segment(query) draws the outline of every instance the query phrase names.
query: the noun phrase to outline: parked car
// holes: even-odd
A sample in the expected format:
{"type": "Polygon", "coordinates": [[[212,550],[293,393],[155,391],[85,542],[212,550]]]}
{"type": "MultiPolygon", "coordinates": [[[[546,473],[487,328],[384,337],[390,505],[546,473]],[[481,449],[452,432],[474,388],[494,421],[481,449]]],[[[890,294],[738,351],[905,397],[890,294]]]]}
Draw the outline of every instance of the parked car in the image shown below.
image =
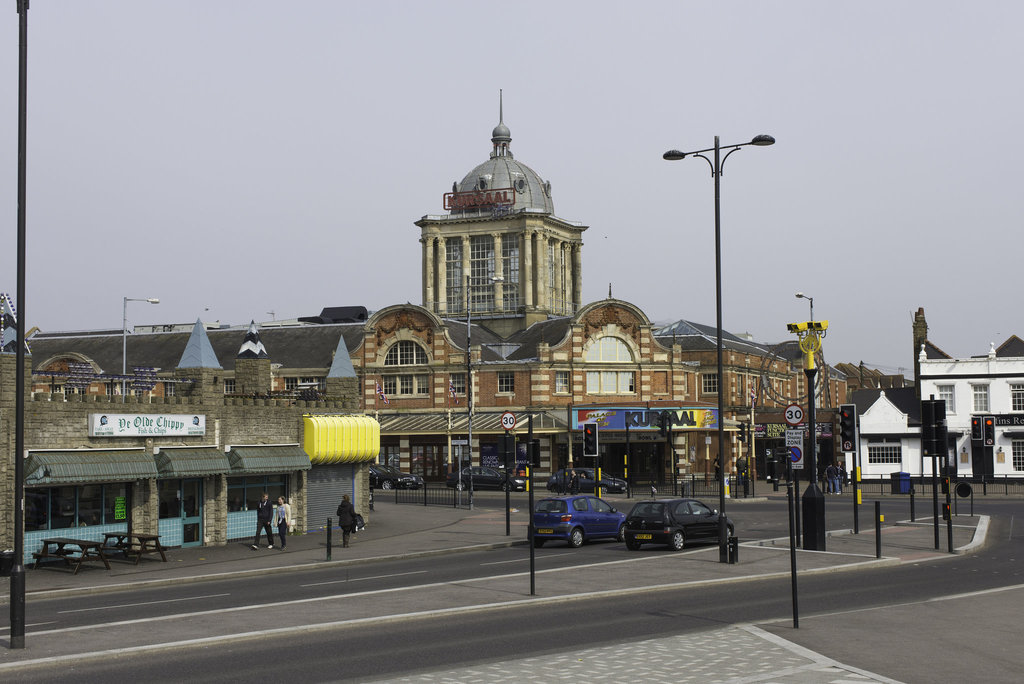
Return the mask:
{"type": "MultiPolygon", "coordinates": [[[[547,483],[547,489],[553,492],[570,493],[571,472],[575,470],[579,479],[579,493],[590,492],[595,492],[595,473],[594,468],[578,467],[570,469],[561,469],[552,474],[547,483]]],[[[602,474],[600,485],[603,493],[624,493],[628,486],[625,480],[615,477],[602,474]]]]}
{"type": "Polygon", "coordinates": [[[508,475],[494,468],[483,466],[464,467],[460,476],[459,471],[453,471],[447,475],[446,486],[461,490],[469,490],[471,482],[473,489],[496,489],[504,491],[508,488],[517,491],[526,490],[526,478],[514,475],[508,475]]]}
{"type": "MultiPolygon", "coordinates": [[[[715,540],[718,536],[719,512],[700,501],[693,499],[668,499],[644,501],[636,503],[626,517],[624,537],[628,550],[637,550],[644,544],[664,544],[675,550],[681,550],[687,541],[696,540],[715,540]]],[[[730,536],[734,533],[734,524],[726,518],[727,529],[730,536]]]]}
{"type": "Polygon", "coordinates": [[[540,548],[549,540],[565,540],[570,547],[577,548],[584,542],[592,539],[609,538],[622,541],[625,519],[625,515],[600,498],[588,495],[569,496],[545,498],[536,503],[533,515],[534,531],[534,546],[540,548]]]}
{"type": "Polygon", "coordinates": [[[422,476],[405,473],[393,466],[378,464],[371,464],[369,470],[370,488],[389,490],[396,488],[411,489],[419,489],[425,484],[422,476]]]}

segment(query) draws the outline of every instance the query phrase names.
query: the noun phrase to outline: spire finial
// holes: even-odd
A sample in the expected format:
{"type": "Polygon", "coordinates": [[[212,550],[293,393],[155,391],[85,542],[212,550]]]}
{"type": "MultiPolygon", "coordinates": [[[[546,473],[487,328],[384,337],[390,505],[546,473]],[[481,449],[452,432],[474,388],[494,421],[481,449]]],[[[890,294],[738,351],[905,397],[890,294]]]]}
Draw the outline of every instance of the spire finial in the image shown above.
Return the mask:
{"type": "Polygon", "coordinates": [[[503,123],[503,89],[499,89],[499,123],[503,123]]]}

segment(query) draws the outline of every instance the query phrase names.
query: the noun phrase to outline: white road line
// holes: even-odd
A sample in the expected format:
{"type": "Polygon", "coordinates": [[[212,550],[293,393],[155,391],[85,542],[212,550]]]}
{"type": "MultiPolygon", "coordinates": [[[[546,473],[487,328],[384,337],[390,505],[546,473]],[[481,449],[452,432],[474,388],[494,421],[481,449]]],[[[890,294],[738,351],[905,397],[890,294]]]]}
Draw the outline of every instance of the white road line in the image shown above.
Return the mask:
{"type": "Polygon", "coordinates": [[[425,574],[429,571],[413,571],[411,572],[397,573],[384,575],[346,579],[328,581],[315,583],[299,585],[301,587],[309,587],[333,584],[353,582],[404,576],[420,574],[425,574]]]}
{"type": "Polygon", "coordinates": [[[199,600],[218,597],[229,596],[229,592],[220,594],[206,595],[200,596],[142,602],[136,603],[122,604],[70,610],[58,611],[58,614],[65,613],[73,613],[103,610],[150,605],[187,601],[199,600]]]}
{"type": "MultiPolygon", "coordinates": [[[[493,562],[483,563],[480,564],[481,567],[486,566],[514,563],[519,563],[526,562],[530,559],[527,557],[510,560],[493,562]]],[[[551,558],[559,556],[572,555],[576,555],[570,552],[565,553],[546,554],[541,557],[546,558],[551,558]]]]}
{"type": "MultiPolygon", "coordinates": [[[[26,624],[26,628],[31,627],[35,627],[43,625],[51,624],[55,624],[55,621],[47,621],[49,622],[35,623],[26,624]]],[[[0,632],[10,630],[10,626],[0,627],[0,632]]]]}

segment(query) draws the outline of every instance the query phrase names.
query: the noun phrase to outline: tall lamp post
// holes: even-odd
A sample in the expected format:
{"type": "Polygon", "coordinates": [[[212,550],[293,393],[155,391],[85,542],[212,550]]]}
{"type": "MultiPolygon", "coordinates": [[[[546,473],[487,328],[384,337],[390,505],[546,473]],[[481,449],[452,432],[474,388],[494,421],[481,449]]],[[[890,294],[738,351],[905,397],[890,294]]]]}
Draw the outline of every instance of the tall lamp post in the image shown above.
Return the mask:
{"type": "Polygon", "coordinates": [[[808,442],[805,449],[805,458],[808,468],[808,486],[803,495],[801,501],[804,525],[803,544],[805,550],[826,551],[824,500],[824,496],[818,484],[818,469],[816,427],[816,377],[815,354],[821,349],[821,339],[827,335],[828,321],[815,321],[813,314],[813,298],[797,291],[794,297],[808,300],[810,307],[810,320],[804,324],[790,324],[788,329],[798,335],[800,348],[804,355],[805,375],[807,379],[808,394],[807,411],[808,442]]]}
{"type": "Polygon", "coordinates": [[[725,162],[732,153],[745,146],[768,146],[775,143],[774,137],[767,135],[757,135],[750,142],[725,146],[728,150],[724,157],[720,157],[721,148],[718,135],[714,139],[714,147],[692,152],[682,152],[678,150],[669,150],[662,155],[665,160],[674,161],[681,160],[688,156],[702,157],[710,165],[714,181],[715,249],[716,264],[717,364],[718,386],[718,446],[721,477],[719,499],[719,524],[718,529],[720,562],[728,562],[728,543],[725,510],[725,483],[728,476],[724,456],[725,439],[724,426],[724,397],[725,385],[723,375],[723,346],[721,268],[720,190],[720,180],[725,162]],[[714,151],[713,161],[707,157],[705,153],[714,151]]]}
{"type": "MultiPolygon", "coordinates": [[[[466,385],[467,407],[467,454],[470,468],[469,497],[469,504],[472,511],[474,497],[472,463],[472,436],[473,414],[472,370],[471,347],[471,316],[472,312],[470,292],[470,286],[473,281],[488,283],[494,283],[503,282],[503,276],[490,276],[474,277],[467,273],[465,277],[466,287],[466,309],[467,313],[466,342],[466,385]]],[[[460,481],[462,470],[460,466],[460,481]]]]}
{"type": "Polygon", "coordinates": [[[159,298],[133,298],[123,297],[123,304],[122,351],[122,402],[126,402],[126,351],[127,329],[127,305],[129,301],[137,301],[146,302],[152,304],[159,304],[159,298]]]}

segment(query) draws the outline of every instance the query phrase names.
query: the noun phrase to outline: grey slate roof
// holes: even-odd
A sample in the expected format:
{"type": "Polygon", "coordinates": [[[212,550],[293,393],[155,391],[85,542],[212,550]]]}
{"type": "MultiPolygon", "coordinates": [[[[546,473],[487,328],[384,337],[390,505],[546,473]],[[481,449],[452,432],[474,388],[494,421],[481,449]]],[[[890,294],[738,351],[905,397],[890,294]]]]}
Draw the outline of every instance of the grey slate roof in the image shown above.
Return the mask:
{"type": "Polygon", "coordinates": [[[199,368],[207,368],[222,369],[201,321],[198,318],[177,366],[182,369],[199,368]]]}

